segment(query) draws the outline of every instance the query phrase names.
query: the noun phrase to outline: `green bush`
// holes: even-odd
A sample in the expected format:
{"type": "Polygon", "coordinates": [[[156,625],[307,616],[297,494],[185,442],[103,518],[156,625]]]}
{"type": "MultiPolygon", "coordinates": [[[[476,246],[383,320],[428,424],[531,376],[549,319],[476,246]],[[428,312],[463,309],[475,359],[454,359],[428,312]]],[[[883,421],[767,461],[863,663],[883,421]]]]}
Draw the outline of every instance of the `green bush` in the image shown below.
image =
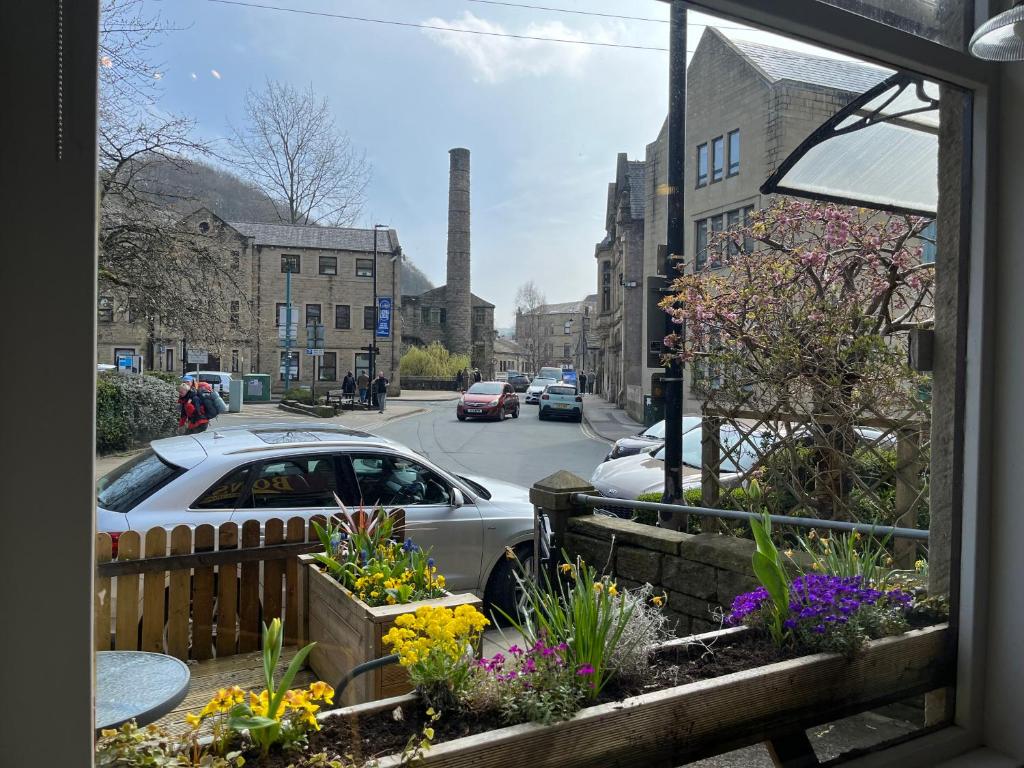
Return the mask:
{"type": "Polygon", "coordinates": [[[172,385],[176,387],[181,381],[181,376],[173,372],[161,371],[146,371],[144,375],[149,376],[172,385]]]}
{"type": "Polygon", "coordinates": [[[401,374],[408,376],[415,376],[454,379],[459,371],[469,368],[471,361],[469,355],[451,354],[440,342],[434,342],[425,347],[412,347],[401,357],[399,367],[401,374]]]}
{"type": "Polygon", "coordinates": [[[173,385],[153,376],[124,375],[117,373],[102,373],[97,376],[96,405],[96,419],[97,427],[96,448],[98,453],[109,453],[128,449],[137,445],[174,434],[178,419],[177,388],[173,385]]]}
{"type": "Polygon", "coordinates": [[[286,391],[283,395],[282,399],[287,400],[292,400],[304,404],[313,404],[312,394],[309,389],[296,387],[286,391]]]}

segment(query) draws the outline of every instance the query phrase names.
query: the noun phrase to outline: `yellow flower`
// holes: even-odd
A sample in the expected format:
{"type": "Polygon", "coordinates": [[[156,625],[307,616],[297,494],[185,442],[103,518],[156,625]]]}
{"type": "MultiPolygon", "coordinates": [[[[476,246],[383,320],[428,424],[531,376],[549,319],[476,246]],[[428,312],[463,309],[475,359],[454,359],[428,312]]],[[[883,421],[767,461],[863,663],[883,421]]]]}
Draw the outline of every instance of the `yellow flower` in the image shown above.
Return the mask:
{"type": "Polygon", "coordinates": [[[784,553],[787,558],[792,559],[794,555],[794,551],[791,549],[787,549],[784,553]]]}
{"type": "Polygon", "coordinates": [[[593,588],[594,592],[600,594],[604,589],[604,584],[601,582],[593,582],[593,588]]]}
{"type": "Polygon", "coordinates": [[[608,590],[608,594],[613,597],[618,594],[617,585],[614,583],[610,583],[608,590]]]}
{"type": "Polygon", "coordinates": [[[432,740],[434,737],[434,729],[430,727],[425,727],[423,731],[424,736],[428,739],[432,740]]]}
{"type": "Polygon", "coordinates": [[[101,729],[101,736],[105,738],[111,738],[117,735],[118,731],[114,729],[101,729]]]}
{"type": "Polygon", "coordinates": [[[202,721],[202,717],[198,715],[191,713],[186,713],[185,717],[186,721],[190,727],[195,728],[199,727],[202,721]]]}
{"type": "Polygon", "coordinates": [[[334,689],[328,684],[322,681],[316,681],[310,685],[309,690],[312,698],[324,701],[329,704],[333,704],[334,689]]]}
{"type": "Polygon", "coordinates": [[[426,715],[429,717],[433,718],[433,717],[436,713],[436,712],[433,707],[429,707],[426,711],[426,715]]]}
{"type": "Polygon", "coordinates": [[[820,563],[816,561],[812,563],[812,569],[816,571],[822,570],[820,563]]]}
{"type": "Polygon", "coordinates": [[[568,563],[564,563],[559,566],[562,573],[568,573],[572,571],[572,565],[568,563]]]}
{"type": "Polygon", "coordinates": [[[660,608],[664,603],[664,598],[661,596],[655,595],[657,596],[652,597],[652,603],[660,608]]]}

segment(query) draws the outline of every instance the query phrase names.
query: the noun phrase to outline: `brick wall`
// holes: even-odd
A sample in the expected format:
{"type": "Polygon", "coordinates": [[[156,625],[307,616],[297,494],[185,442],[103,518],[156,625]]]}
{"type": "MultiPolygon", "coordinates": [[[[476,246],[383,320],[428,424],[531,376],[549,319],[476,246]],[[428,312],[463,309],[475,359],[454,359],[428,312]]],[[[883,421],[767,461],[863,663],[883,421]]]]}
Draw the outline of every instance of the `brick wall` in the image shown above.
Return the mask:
{"type": "Polygon", "coordinates": [[[620,519],[589,516],[569,518],[565,547],[571,557],[578,555],[599,569],[614,576],[621,587],[630,588],[649,582],[657,593],[664,592],[667,596],[666,613],[676,625],[676,633],[682,635],[719,628],[715,613],[720,609],[728,610],[735,595],[755,589],[758,585],[753,575],[751,561],[754,546],[753,541],[715,534],[691,535],[620,519]]]}

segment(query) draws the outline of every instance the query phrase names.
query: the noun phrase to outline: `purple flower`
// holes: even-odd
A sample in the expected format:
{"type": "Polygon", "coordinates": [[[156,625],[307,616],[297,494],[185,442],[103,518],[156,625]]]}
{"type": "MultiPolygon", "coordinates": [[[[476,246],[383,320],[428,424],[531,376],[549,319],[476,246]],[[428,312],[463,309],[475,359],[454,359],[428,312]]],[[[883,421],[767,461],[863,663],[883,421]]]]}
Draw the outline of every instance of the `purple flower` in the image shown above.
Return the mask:
{"type": "Polygon", "coordinates": [[[523,666],[523,671],[527,673],[532,673],[536,671],[536,666],[535,662],[532,658],[528,658],[525,662],[523,666]]]}
{"type": "Polygon", "coordinates": [[[588,664],[584,664],[577,669],[576,676],[589,676],[594,674],[594,670],[593,666],[588,664]]]}
{"type": "Polygon", "coordinates": [[[522,649],[520,649],[517,645],[513,644],[508,649],[509,653],[515,656],[517,656],[523,653],[522,649]]]}

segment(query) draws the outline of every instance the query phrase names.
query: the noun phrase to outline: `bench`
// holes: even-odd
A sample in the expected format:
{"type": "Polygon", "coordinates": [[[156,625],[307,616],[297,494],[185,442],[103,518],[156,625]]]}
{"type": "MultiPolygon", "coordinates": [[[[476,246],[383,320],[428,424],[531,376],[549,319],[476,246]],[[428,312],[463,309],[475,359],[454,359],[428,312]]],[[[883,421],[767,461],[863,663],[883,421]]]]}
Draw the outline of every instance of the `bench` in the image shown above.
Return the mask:
{"type": "Polygon", "coordinates": [[[365,403],[360,402],[357,395],[344,393],[340,390],[334,390],[328,392],[326,403],[342,410],[347,410],[364,409],[367,407],[365,403]]]}

